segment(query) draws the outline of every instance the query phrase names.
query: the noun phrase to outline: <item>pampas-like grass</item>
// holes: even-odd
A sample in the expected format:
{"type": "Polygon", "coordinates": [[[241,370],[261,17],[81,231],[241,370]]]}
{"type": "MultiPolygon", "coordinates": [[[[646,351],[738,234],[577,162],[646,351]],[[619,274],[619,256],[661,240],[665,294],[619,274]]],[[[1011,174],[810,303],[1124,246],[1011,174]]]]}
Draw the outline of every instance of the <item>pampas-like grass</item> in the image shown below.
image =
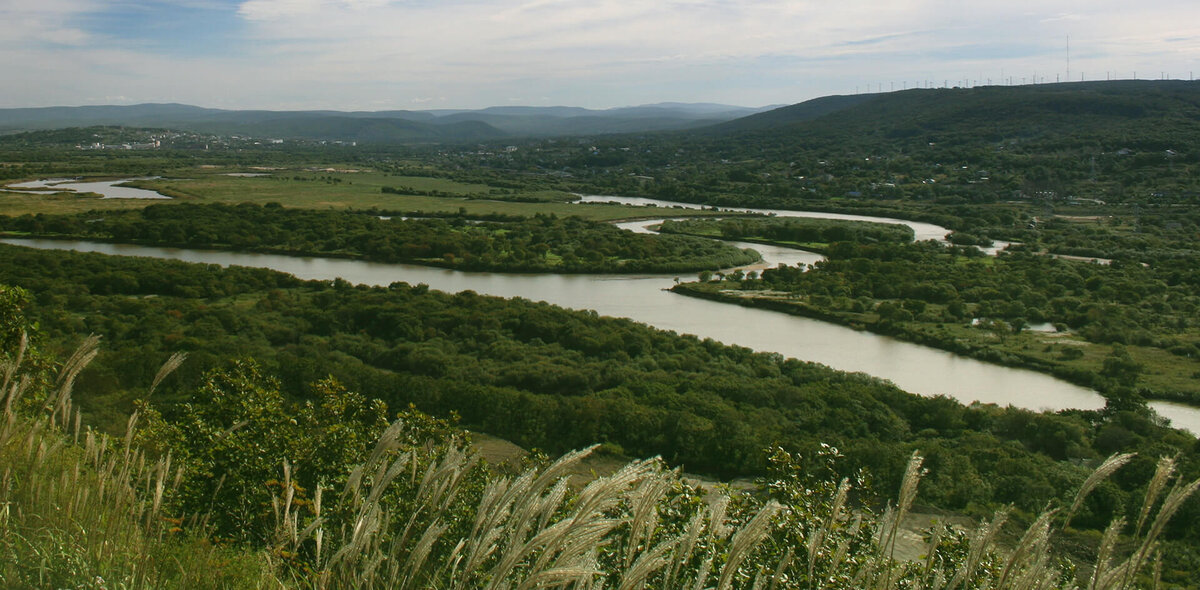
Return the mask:
{"type": "Polygon", "coordinates": [[[1081,505],[1085,498],[1103,481],[1109,477],[1133,458],[1134,454],[1128,453],[1126,454],[1114,454],[1107,459],[1087,477],[1079,489],[1071,506],[1068,510],[1063,525],[1064,530],[1081,505]]]}
{"type": "MultiPolygon", "coordinates": [[[[405,423],[397,422],[386,430],[362,464],[350,470],[340,491],[318,483],[310,503],[294,481],[304,466],[281,461],[282,485],[271,503],[277,528],[274,553],[242,554],[243,571],[234,586],[284,588],[403,588],[578,589],[693,588],[697,590],[872,587],[877,588],[1051,588],[1064,580],[1049,551],[1054,533],[1069,524],[1089,493],[1130,459],[1122,454],[1109,458],[1083,484],[1057,527],[1058,509],[1046,509],[1010,548],[998,548],[995,540],[1008,515],[1004,510],[966,535],[938,528],[920,563],[899,563],[894,557],[901,524],[916,498],[923,469],[920,455],[911,457],[896,502],[880,516],[851,504],[852,487],[848,480],[821,486],[823,497],[799,494],[783,505],[752,492],[717,490],[704,502],[658,459],[630,462],[611,474],[573,488],[567,476],[592,449],[569,453],[547,466],[532,466],[511,477],[485,476],[466,443],[454,438],[413,446],[405,423]]],[[[111,438],[83,427],[69,400],[75,378],[95,354],[96,339],[89,339],[67,362],[48,391],[31,391],[40,382],[19,373],[23,347],[2,370],[0,447],[0,557],[16,556],[21,570],[0,558],[0,583],[71,588],[98,572],[108,586],[138,589],[224,587],[230,585],[211,564],[231,561],[212,544],[178,544],[180,516],[170,515],[170,501],[184,474],[170,455],[147,457],[134,443],[139,414],[131,416],[124,437],[111,438]],[[43,408],[36,416],[18,415],[18,399],[31,393],[43,408]]],[[[1143,575],[1157,581],[1161,574],[1161,538],[1167,523],[1200,487],[1200,481],[1178,481],[1174,459],[1161,459],[1132,528],[1133,552],[1118,556],[1126,521],[1117,518],[1103,534],[1090,579],[1066,582],[1093,590],[1132,588],[1143,575]]],[[[152,389],[183,360],[173,356],[156,376],[152,389]]]]}

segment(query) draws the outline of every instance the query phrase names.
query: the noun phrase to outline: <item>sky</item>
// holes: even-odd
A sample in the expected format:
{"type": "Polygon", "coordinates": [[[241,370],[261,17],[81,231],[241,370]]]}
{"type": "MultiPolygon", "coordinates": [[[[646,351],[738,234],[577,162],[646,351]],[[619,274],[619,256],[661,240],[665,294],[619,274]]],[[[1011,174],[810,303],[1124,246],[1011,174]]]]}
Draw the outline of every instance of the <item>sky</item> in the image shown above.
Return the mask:
{"type": "Polygon", "coordinates": [[[747,106],[790,104],[825,95],[897,90],[919,86],[1006,84],[1127,78],[1189,78],[1200,74],[1200,3],[1191,0],[163,0],[0,0],[0,108],[174,102],[229,109],[413,110],[518,105],[606,108],[666,102],[710,102],[747,106]]]}

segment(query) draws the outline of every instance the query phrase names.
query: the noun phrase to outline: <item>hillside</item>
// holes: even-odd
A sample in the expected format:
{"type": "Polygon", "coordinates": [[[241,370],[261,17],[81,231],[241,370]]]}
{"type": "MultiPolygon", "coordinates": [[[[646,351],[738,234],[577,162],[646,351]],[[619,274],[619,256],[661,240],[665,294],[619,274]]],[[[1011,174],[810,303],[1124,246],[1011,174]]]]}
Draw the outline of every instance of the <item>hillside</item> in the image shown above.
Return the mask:
{"type": "Polygon", "coordinates": [[[943,89],[918,89],[880,94],[825,97],[736,120],[709,129],[718,135],[768,138],[803,146],[817,146],[840,142],[882,150],[893,147],[942,142],[964,145],[1005,141],[1049,140],[1082,142],[1100,141],[1106,149],[1164,149],[1184,147],[1200,130],[1200,82],[1174,81],[1119,81],[943,89]]]}
{"type": "Polygon", "coordinates": [[[248,135],[294,139],[354,141],[382,144],[494,140],[506,137],[537,137],[629,133],[702,127],[759,112],[763,109],[711,104],[662,103],[654,105],[597,110],[574,107],[492,107],[477,110],[383,111],[378,112],[231,110],[212,109],[180,104],[160,104],[0,109],[0,133],[97,126],[123,126],[165,128],[192,132],[248,135]]]}

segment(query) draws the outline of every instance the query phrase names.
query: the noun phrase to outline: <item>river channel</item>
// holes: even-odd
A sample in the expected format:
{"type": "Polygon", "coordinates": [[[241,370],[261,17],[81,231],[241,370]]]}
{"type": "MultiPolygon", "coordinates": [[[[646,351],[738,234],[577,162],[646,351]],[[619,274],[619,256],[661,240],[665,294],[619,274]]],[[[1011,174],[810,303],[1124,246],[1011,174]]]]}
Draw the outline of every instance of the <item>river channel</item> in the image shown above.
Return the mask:
{"type": "MultiPolygon", "coordinates": [[[[593,310],[603,315],[628,318],[655,327],[823,364],[843,371],[860,372],[886,379],[909,392],[925,395],[945,394],[967,404],[975,401],[1042,410],[1103,407],[1103,399],[1095,392],[1037,372],[991,364],[920,345],[807,318],[693,298],[668,292],[677,277],[669,275],[578,275],[463,272],[416,265],[378,263],[340,259],[140,246],[79,241],[27,239],[2,239],[4,243],[44,249],[62,249],[118,255],[152,257],[212,264],[270,268],[292,274],[303,279],[330,280],[338,277],[357,284],[384,285],[400,281],[450,292],[471,290],[481,294],[543,301],[569,308],[593,310]]],[[[1151,402],[1151,406],[1178,427],[1200,433],[1200,409],[1167,402],[1151,402]]],[[[792,249],[740,244],[761,251],[768,265],[816,262],[818,255],[792,249]]],[[[837,217],[918,225],[918,239],[943,238],[947,230],[926,224],[853,216],[837,217]]],[[[632,230],[652,223],[645,221],[628,224],[632,230]]],[[[778,215],[795,215],[802,212],[774,211],[778,215]]]]}

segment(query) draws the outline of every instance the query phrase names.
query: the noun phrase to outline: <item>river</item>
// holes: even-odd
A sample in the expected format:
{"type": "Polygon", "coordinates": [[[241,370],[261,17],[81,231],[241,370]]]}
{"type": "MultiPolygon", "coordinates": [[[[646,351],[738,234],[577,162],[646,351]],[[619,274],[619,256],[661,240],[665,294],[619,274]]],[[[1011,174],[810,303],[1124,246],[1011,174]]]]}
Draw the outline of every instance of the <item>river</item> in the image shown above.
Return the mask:
{"type": "MultiPolygon", "coordinates": [[[[1099,408],[1104,400],[1095,392],[1036,372],[994,365],[939,350],[807,318],[687,297],[666,291],[674,284],[674,277],[659,275],[581,275],[472,273],[415,265],[378,263],[341,259],[154,247],[91,242],[13,238],[0,241],[21,246],[161,258],[212,264],[270,268],[306,279],[329,280],[339,277],[356,284],[385,285],[398,281],[429,286],[447,292],[471,290],[481,294],[523,298],[630,319],[660,328],[824,364],[840,370],[861,372],[887,379],[906,391],[926,395],[946,394],[968,404],[975,401],[1035,409],[1099,408]]],[[[1200,410],[1177,404],[1154,402],[1152,406],[1176,425],[1200,433],[1200,410]]]]}
{"type": "MultiPolygon", "coordinates": [[[[655,327],[823,364],[843,371],[860,372],[887,379],[906,391],[924,395],[945,394],[967,404],[975,401],[1043,410],[1102,408],[1104,401],[1096,392],[1041,373],[987,363],[940,350],[813,319],[682,296],[668,291],[677,278],[670,275],[574,275],[465,272],[417,265],[378,263],[341,259],[127,245],[92,242],[12,238],[0,241],[22,246],[161,258],[212,264],[272,268],[305,279],[330,280],[338,277],[357,284],[384,285],[400,281],[450,292],[470,290],[487,295],[517,297],[632,319],[655,327]]],[[[1169,402],[1154,401],[1149,405],[1177,426],[1200,434],[1200,409],[1169,402]]],[[[768,266],[815,262],[821,256],[800,250],[751,244],[735,244],[759,250],[768,266]]],[[[919,239],[942,239],[948,231],[935,225],[882,218],[840,215],[836,218],[912,225],[919,239]]],[[[827,214],[791,211],[752,210],[779,216],[819,217],[827,214]]],[[[628,229],[644,231],[654,220],[621,224],[628,229]]],[[[687,204],[656,201],[647,204],[696,208],[687,204]]],[[[614,200],[614,197],[586,197],[585,200],[614,200]]]]}

